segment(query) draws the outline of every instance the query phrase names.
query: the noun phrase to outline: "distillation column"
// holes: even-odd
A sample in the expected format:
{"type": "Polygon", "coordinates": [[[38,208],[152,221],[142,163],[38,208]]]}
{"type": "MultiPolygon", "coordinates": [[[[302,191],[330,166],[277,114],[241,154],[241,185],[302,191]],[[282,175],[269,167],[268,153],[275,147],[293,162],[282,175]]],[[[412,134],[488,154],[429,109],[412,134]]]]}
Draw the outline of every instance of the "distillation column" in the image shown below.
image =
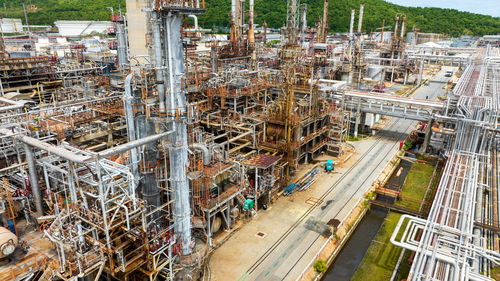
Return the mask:
{"type": "Polygon", "coordinates": [[[324,3],[323,12],[323,16],[321,22],[321,26],[319,32],[319,37],[318,39],[319,43],[326,43],[326,40],[328,28],[328,8],[329,4],[328,0],[325,0],[324,3]]]}
{"type": "Polygon", "coordinates": [[[287,21],[286,25],[285,44],[289,46],[294,45],[297,43],[297,24],[296,20],[297,10],[297,1],[295,0],[288,0],[287,7],[287,21]]]}
{"type": "Polygon", "coordinates": [[[115,24],[116,30],[117,44],[118,42],[117,50],[118,64],[120,68],[123,68],[128,62],[127,38],[126,33],[127,35],[126,28],[126,23],[124,22],[125,18],[120,14],[116,15],[115,24]]]}
{"type": "Polygon", "coordinates": [[[305,4],[303,4],[300,9],[301,15],[301,43],[304,43],[307,30],[307,5],[305,4]]]}
{"type": "Polygon", "coordinates": [[[189,193],[189,188],[186,169],[188,165],[188,152],[186,114],[186,98],[181,83],[181,79],[184,73],[183,43],[181,37],[181,28],[183,21],[183,17],[181,14],[169,12],[164,19],[166,34],[165,42],[167,47],[168,69],[169,78],[167,83],[170,88],[169,98],[167,102],[171,117],[175,117],[173,122],[169,125],[174,132],[169,136],[170,147],[169,149],[170,161],[170,180],[174,195],[175,200],[174,205],[175,233],[181,240],[182,250],[182,254],[186,256],[191,254],[192,247],[191,242],[191,215],[189,193]]]}
{"type": "MultiPolygon", "coordinates": [[[[185,74],[184,55],[181,29],[185,16],[203,13],[205,9],[200,7],[200,1],[183,2],[169,1],[160,3],[157,1],[151,0],[152,11],[151,16],[153,36],[153,42],[155,61],[155,66],[160,72],[156,77],[159,94],[160,114],[166,117],[161,119],[162,124],[154,129],[159,130],[166,130],[164,124],[171,133],[168,137],[169,163],[169,175],[168,179],[169,185],[173,192],[173,207],[174,231],[178,242],[180,242],[182,255],[181,263],[189,266],[194,243],[191,234],[191,221],[190,196],[187,174],[188,160],[187,108],[187,104],[182,82],[185,74]],[[164,101],[164,111],[160,106],[164,101]]],[[[233,0],[233,20],[237,17],[236,10],[238,0],[233,0]]]]}
{"type": "Polygon", "coordinates": [[[254,0],[250,0],[249,3],[249,20],[248,39],[247,37],[248,41],[249,44],[253,44],[255,43],[254,32],[254,0]]]}

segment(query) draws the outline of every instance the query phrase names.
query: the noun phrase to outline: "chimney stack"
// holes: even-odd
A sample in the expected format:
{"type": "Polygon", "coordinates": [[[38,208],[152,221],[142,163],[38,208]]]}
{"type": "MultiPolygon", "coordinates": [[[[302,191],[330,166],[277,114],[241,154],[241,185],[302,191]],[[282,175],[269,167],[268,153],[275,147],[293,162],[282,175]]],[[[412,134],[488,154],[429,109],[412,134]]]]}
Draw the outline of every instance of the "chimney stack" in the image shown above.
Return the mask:
{"type": "Polygon", "coordinates": [[[358,33],[361,33],[362,29],[363,13],[364,8],[364,4],[362,2],[360,5],[359,17],[358,26],[358,33]]]}
{"type": "Polygon", "coordinates": [[[353,38],[353,27],[355,14],[355,10],[353,9],[352,8],[351,13],[350,27],[349,32],[349,39],[352,40],[353,38]]]}
{"type": "Polygon", "coordinates": [[[249,23],[248,38],[248,42],[251,44],[255,43],[254,32],[254,0],[249,0],[249,23]]]}

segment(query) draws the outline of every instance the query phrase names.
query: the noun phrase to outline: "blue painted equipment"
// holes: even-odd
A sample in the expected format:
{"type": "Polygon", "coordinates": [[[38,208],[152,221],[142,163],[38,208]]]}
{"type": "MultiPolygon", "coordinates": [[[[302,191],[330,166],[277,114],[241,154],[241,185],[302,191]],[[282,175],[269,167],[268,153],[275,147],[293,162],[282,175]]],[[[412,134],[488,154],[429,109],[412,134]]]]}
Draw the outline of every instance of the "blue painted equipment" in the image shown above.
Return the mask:
{"type": "Polygon", "coordinates": [[[325,171],[326,170],[328,172],[334,171],[333,170],[333,161],[332,159],[328,159],[326,163],[325,171]]]}
{"type": "Polygon", "coordinates": [[[306,189],[311,186],[316,179],[315,176],[318,172],[318,170],[319,169],[315,168],[308,172],[307,172],[297,184],[297,190],[301,191],[306,189]]]}
{"type": "Polygon", "coordinates": [[[286,187],[285,188],[285,195],[293,194],[295,191],[296,185],[295,183],[291,183],[286,187]]]}
{"type": "Polygon", "coordinates": [[[301,191],[306,189],[312,185],[315,180],[315,175],[319,172],[317,168],[315,168],[305,173],[303,177],[295,183],[291,183],[287,186],[285,187],[284,192],[284,196],[290,195],[294,193],[296,191],[301,191]]]}
{"type": "Polygon", "coordinates": [[[11,220],[7,220],[8,227],[10,231],[14,234],[16,234],[15,226],[13,221],[11,220]]]}

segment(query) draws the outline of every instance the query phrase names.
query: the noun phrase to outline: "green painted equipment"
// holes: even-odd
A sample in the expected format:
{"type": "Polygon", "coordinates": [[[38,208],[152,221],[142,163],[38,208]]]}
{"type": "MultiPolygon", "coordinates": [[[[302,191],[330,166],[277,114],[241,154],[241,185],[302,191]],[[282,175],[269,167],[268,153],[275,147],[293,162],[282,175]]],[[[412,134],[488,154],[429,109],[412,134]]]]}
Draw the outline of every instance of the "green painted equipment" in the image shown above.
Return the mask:
{"type": "Polygon", "coordinates": [[[254,201],[251,199],[246,199],[244,203],[243,208],[245,210],[249,210],[253,209],[254,205],[254,201]]]}

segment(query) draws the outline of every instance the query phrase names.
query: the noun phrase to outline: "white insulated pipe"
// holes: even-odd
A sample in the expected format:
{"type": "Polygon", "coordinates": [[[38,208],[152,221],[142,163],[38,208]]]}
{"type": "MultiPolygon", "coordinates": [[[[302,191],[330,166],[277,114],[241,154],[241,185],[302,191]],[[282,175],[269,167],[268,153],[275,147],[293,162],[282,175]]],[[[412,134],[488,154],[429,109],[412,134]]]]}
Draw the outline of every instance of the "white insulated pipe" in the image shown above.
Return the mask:
{"type": "Polygon", "coordinates": [[[360,5],[359,17],[358,24],[358,33],[361,33],[362,29],[363,14],[364,10],[364,5],[363,3],[361,4],[360,5]]]}
{"type": "Polygon", "coordinates": [[[233,24],[235,25],[237,24],[236,20],[237,18],[236,14],[237,8],[237,4],[239,0],[231,0],[231,15],[233,24]]]}
{"type": "Polygon", "coordinates": [[[44,142],[34,138],[22,135],[15,135],[11,130],[5,129],[0,129],[0,134],[7,136],[13,137],[13,138],[31,146],[36,147],[45,151],[49,152],[67,160],[78,163],[83,163],[92,158],[88,156],[79,155],[75,153],[64,148],[55,146],[51,144],[44,142]]]}
{"type": "Polygon", "coordinates": [[[406,22],[406,18],[403,18],[402,21],[401,28],[401,32],[400,37],[403,38],[404,38],[405,32],[405,28],[406,28],[405,24],[406,22]]]}
{"type": "MultiPolygon", "coordinates": [[[[172,42],[171,33],[171,24],[170,22],[171,16],[170,14],[166,20],[167,30],[166,29],[167,40],[167,51],[169,75],[169,83],[170,89],[169,93],[170,97],[170,107],[171,113],[174,117],[176,113],[176,111],[175,95],[173,86],[175,82],[173,75],[172,51],[172,47],[171,40],[172,42]]],[[[176,122],[172,122],[173,130],[177,129],[176,128],[176,122]]]]}
{"type": "Polygon", "coordinates": [[[0,134],[13,138],[31,146],[36,147],[43,150],[51,153],[69,161],[76,163],[83,163],[100,158],[108,157],[131,149],[151,142],[156,141],[174,132],[170,131],[146,137],[130,142],[102,151],[91,156],[86,156],[78,154],[72,151],[68,150],[63,147],[57,146],[38,140],[38,139],[22,135],[17,135],[13,134],[11,130],[5,129],[0,129],[0,134]]]}
{"type": "MultiPolygon", "coordinates": [[[[24,106],[26,102],[24,101],[15,101],[1,97],[0,98],[0,102],[8,104],[11,104],[9,105],[0,107],[0,112],[11,110],[20,109],[24,106]]],[[[0,83],[1,85],[1,81],[0,83]]]]}
{"type": "Polygon", "coordinates": [[[307,27],[307,8],[305,7],[300,11],[302,12],[301,17],[301,21],[302,25],[301,30],[304,34],[307,27]]]}
{"type": "Polygon", "coordinates": [[[13,105],[17,105],[22,107],[24,104],[24,102],[22,101],[16,101],[1,97],[0,98],[0,102],[7,103],[13,105]]]}
{"type": "Polygon", "coordinates": [[[221,143],[221,145],[225,145],[229,143],[231,143],[237,140],[247,136],[253,134],[253,131],[252,130],[248,130],[250,131],[241,134],[228,140],[221,143]]]}
{"type": "MultiPolygon", "coordinates": [[[[137,73],[133,72],[128,75],[125,80],[124,105],[127,129],[128,141],[132,141],[136,140],[136,135],[134,118],[133,105],[132,105],[134,98],[132,94],[131,83],[132,79],[135,77],[141,78],[137,73]]],[[[136,149],[131,149],[131,159],[132,173],[137,180],[139,178],[138,163],[138,155],[136,149]]]]}
{"type": "Polygon", "coordinates": [[[196,15],[189,15],[187,16],[194,19],[194,30],[197,31],[198,31],[198,19],[196,15]]]}
{"type": "Polygon", "coordinates": [[[209,149],[204,145],[199,143],[195,143],[190,145],[190,147],[194,150],[196,150],[202,152],[203,156],[203,164],[205,165],[209,165],[210,163],[210,159],[211,157],[209,149]]]}
{"type": "Polygon", "coordinates": [[[144,145],[148,143],[160,140],[160,139],[169,135],[173,133],[173,131],[168,131],[166,132],[161,133],[154,135],[148,136],[140,139],[125,143],[121,145],[116,146],[103,151],[95,155],[99,158],[101,158],[108,157],[119,153],[124,152],[133,148],[144,145]]]}
{"type": "Polygon", "coordinates": [[[396,16],[395,21],[395,25],[393,34],[394,38],[397,38],[398,34],[399,26],[399,16],[396,16]]]}
{"type": "Polygon", "coordinates": [[[31,187],[32,192],[35,203],[36,211],[41,215],[43,215],[43,210],[41,192],[40,187],[38,181],[38,177],[36,169],[35,162],[32,149],[31,150],[31,146],[25,143],[24,146],[25,153],[26,157],[26,160],[28,164],[29,175],[31,187]]]}

